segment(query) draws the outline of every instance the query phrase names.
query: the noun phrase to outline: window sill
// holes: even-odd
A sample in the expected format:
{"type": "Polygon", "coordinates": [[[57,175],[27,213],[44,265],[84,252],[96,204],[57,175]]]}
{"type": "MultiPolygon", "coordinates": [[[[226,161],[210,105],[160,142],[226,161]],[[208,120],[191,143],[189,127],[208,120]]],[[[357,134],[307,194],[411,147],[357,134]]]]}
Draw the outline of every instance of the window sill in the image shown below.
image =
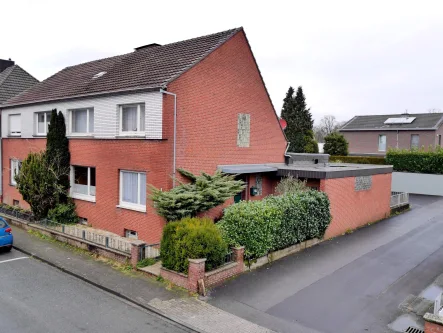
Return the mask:
{"type": "Polygon", "coordinates": [[[44,134],[34,134],[31,136],[36,137],[45,137],[48,135],[44,134]]]}
{"type": "Polygon", "coordinates": [[[6,137],[11,138],[19,138],[22,136],[20,135],[12,135],[10,134],[6,137]]]}
{"type": "Polygon", "coordinates": [[[9,186],[13,187],[17,187],[17,184],[15,184],[9,183],[9,186]]]}
{"type": "Polygon", "coordinates": [[[81,194],[71,193],[71,197],[78,200],[81,200],[95,203],[96,201],[96,197],[94,196],[83,195],[81,194]]]}
{"type": "Polygon", "coordinates": [[[120,204],[115,207],[130,210],[131,210],[139,212],[146,213],[146,207],[141,207],[143,206],[138,207],[126,205],[124,204],[120,204]]]}
{"type": "Polygon", "coordinates": [[[94,137],[94,133],[71,133],[67,136],[70,137],[81,137],[79,138],[86,137],[94,137]]]}

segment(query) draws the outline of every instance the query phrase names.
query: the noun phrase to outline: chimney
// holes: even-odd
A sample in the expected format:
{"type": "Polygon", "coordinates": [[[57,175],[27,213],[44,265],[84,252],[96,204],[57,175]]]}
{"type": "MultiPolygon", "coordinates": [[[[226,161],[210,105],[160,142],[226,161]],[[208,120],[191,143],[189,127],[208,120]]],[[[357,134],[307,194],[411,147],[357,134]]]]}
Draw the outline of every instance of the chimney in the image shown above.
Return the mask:
{"type": "Polygon", "coordinates": [[[16,63],[13,61],[11,61],[10,57],[9,60],[6,60],[0,59],[0,73],[6,69],[7,68],[14,65],[16,63]]]}
{"type": "Polygon", "coordinates": [[[163,46],[161,45],[156,43],[153,43],[145,45],[138,47],[137,47],[133,50],[138,51],[143,49],[154,48],[154,47],[163,46]]]}

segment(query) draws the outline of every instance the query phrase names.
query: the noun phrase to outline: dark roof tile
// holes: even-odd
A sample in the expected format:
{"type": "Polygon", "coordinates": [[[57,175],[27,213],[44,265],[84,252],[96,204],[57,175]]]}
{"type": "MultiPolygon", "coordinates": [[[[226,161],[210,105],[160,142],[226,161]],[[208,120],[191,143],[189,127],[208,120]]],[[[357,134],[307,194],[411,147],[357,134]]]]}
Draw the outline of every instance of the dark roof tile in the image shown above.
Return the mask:
{"type": "Polygon", "coordinates": [[[443,113],[424,113],[420,114],[402,114],[380,115],[357,116],[352,119],[341,128],[340,131],[348,131],[387,130],[408,130],[436,129],[441,123],[443,119],[443,113]],[[389,118],[399,118],[401,117],[414,117],[416,118],[412,123],[406,124],[383,124],[389,118]]]}
{"type": "Polygon", "coordinates": [[[14,65],[7,68],[0,73],[0,105],[4,103],[13,97],[25,91],[33,86],[39,82],[39,81],[32,76],[24,70],[18,65],[14,65]]]}
{"type": "Polygon", "coordinates": [[[24,93],[8,101],[7,105],[17,105],[34,103],[116,91],[156,88],[162,88],[200,61],[242,29],[238,28],[222,32],[156,47],[143,48],[128,54],[102,59],[65,68],[24,93]],[[93,76],[101,72],[107,72],[94,80],[93,76]]]}

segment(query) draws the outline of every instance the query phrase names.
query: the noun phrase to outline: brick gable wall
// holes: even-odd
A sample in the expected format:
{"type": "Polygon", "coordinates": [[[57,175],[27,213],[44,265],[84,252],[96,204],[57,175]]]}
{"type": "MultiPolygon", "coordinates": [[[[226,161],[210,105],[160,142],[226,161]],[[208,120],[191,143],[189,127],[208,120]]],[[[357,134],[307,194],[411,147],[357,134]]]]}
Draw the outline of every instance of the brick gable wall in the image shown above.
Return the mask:
{"type": "MultiPolygon", "coordinates": [[[[203,171],[213,173],[216,169],[217,165],[276,162],[283,162],[286,145],[286,141],[265,88],[246,38],[245,34],[241,31],[199,63],[168,86],[168,90],[177,94],[177,166],[196,172],[203,171]],[[239,113],[250,114],[250,147],[237,147],[237,125],[239,113]]],[[[172,113],[171,108],[165,106],[165,112],[172,113]]]]}

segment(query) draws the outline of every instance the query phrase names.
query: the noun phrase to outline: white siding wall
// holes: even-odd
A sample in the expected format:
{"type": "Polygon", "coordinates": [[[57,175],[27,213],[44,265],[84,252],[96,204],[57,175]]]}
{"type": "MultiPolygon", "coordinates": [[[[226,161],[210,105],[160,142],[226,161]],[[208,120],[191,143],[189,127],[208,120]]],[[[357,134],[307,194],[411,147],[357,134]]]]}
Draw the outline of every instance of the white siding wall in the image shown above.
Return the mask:
{"type": "Polygon", "coordinates": [[[9,123],[8,118],[10,114],[21,114],[21,138],[32,138],[36,133],[37,112],[50,111],[55,108],[59,111],[62,111],[66,119],[68,135],[70,128],[68,110],[80,108],[94,108],[94,137],[112,139],[119,135],[119,105],[135,103],[145,103],[145,131],[147,139],[162,139],[162,94],[159,92],[147,92],[104,97],[55,102],[43,104],[3,109],[1,114],[2,120],[2,137],[7,137],[9,134],[9,123]]]}

